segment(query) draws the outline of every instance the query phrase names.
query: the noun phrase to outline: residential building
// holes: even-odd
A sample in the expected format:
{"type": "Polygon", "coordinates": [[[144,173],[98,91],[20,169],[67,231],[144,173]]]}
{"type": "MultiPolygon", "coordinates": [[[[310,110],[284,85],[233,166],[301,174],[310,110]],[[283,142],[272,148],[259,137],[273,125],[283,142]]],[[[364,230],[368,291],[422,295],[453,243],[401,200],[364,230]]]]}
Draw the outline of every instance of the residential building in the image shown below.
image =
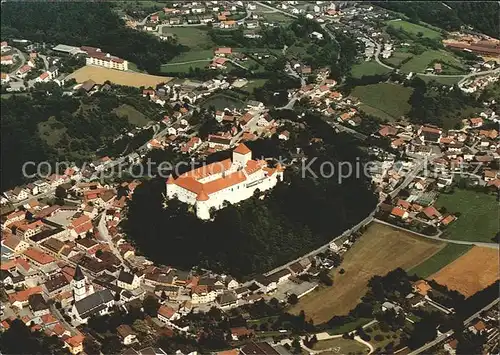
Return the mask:
{"type": "Polygon", "coordinates": [[[102,52],[100,48],[86,47],[81,47],[81,49],[87,53],[86,64],[89,65],[94,65],[117,70],[126,71],[128,70],[128,61],[111,55],[112,54],[102,52]]]}

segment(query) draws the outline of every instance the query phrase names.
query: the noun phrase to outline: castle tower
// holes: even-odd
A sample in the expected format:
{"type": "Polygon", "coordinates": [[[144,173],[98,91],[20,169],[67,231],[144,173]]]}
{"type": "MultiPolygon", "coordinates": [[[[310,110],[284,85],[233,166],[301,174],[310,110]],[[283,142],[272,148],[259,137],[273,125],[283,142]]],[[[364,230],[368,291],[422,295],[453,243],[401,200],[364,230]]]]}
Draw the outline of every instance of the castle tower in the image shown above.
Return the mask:
{"type": "Polygon", "coordinates": [[[206,220],[210,219],[210,213],[209,209],[210,209],[208,204],[209,196],[203,191],[205,190],[201,190],[198,195],[196,199],[196,205],[195,203],[196,213],[197,217],[201,219],[206,220]]]}
{"type": "Polygon", "coordinates": [[[73,297],[75,302],[80,300],[88,296],[86,288],[86,278],[83,273],[79,265],[77,265],[75,270],[75,274],[73,279],[71,282],[73,289],[73,297]]]}
{"type": "Polygon", "coordinates": [[[233,160],[232,158],[233,163],[238,165],[241,167],[245,167],[248,161],[252,159],[252,153],[251,151],[245,144],[241,143],[233,150],[233,160]]]}

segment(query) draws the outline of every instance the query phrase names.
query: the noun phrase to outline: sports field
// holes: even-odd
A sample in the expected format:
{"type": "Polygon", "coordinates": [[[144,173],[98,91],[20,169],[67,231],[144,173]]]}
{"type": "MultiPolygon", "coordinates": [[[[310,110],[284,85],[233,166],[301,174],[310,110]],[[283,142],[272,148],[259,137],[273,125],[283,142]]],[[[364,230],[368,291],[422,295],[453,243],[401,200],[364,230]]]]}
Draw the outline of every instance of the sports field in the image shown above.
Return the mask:
{"type": "Polygon", "coordinates": [[[389,25],[397,29],[402,29],[402,30],[411,34],[418,35],[420,32],[422,35],[422,37],[434,39],[438,39],[442,37],[441,33],[428,27],[401,20],[394,20],[385,22],[389,25]]]}
{"type": "Polygon", "coordinates": [[[351,69],[351,73],[354,78],[360,78],[363,76],[376,75],[381,74],[385,74],[391,71],[391,70],[384,67],[379,64],[375,61],[364,61],[360,63],[353,65],[351,69]]]}
{"type": "Polygon", "coordinates": [[[500,224],[498,219],[500,208],[495,196],[491,195],[463,189],[455,189],[455,193],[449,194],[441,193],[436,203],[437,208],[445,207],[449,213],[461,213],[460,217],[446,229],[446,236],[450,239],[470,241],[491,242],[500,229],[500,224]]]}
{"type": "Polygon", "coordinates": [[[499,253],[498,249],[479,247],[475,246],[465,254],[430,277],[440,284],[445,285],[449,288],[457,291],[468,297],[485,288],[499,279],[499,253]]]}
{"type": "Polygon", "coordinates": [[[411,108],[411,107],[408,101],[413,91],[413,88],[405,87],[400,85],[388,83],[379,83],[371,85],[359,86],[355,87],[351,94],[353,96],[358,98],[362,103],[361,109],[370,114],[386,119],[396,119],[407,114],[411,108]],[[373,107],[373,111],[369,109],[373,107]]]}
{"type": "Polygon", "coordinates": [[[99,84],[103,84],[106,80],[119,85],[138,87],[144,86],[145,87],[153,87],[161,83],[165,83],[173,79],[170,77],[156,76],[152,75],[132,72],[127,72],[95,66],[84,66],[67,77],[67,79],[75,79],[79,84],[90,79],[99,84]]]}
{"type": "Polygon", "coordinates": [[[415,274],[422,278],[426,278],[431,275],[437,272],[444,267],[466,253],[472,248],[468,245],[463,245],[448,243],[445,247],[422,263],[413,268],[407,271],[410,274],[415,274]]]}
{"type": "Polygon", "coordinates": [[[336,270],[332,271],[333,286],[322,288],[307,295],[300,299],[298,303],[291,308],[290,312],[297,314],[303,309],[307,320],[311,319],[316,324],[328,321],[335,315],[345,315],[359,303],[361,297],[366,293],[368,280],[375,275],[384,275],[388,272],[399,267],[410,269],[436,253],[444,247],[444,243],[421,238],[385,225],[377,223],[372,223],[367,230],[344,256],[344,260],[341,266],[345,271],[343,275],[336,270]]]}

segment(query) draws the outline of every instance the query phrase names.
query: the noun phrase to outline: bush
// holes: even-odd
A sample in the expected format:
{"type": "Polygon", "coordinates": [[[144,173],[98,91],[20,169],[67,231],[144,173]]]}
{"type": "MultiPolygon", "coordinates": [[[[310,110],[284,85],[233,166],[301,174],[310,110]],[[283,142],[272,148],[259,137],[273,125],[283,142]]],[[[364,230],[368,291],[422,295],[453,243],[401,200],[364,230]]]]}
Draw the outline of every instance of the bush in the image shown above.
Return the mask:
{"type": "Polygon", "coordinates": [[[366,329],[365,327],[365,331],[368,333],[370,333],[374,330],[372,328],[368,327],[366,329]]]}
{"type": "Polygon", "coordinates": [[[345,271],[342,267],[339,271],[339,274],[344,274],[345,272],[345,271]]]}
{"type": "Polygon", "coordinates": [[[378,334],[374,336],[374,340],[379,342],[384,340],[384,336],[380,334],[378,334]]]}

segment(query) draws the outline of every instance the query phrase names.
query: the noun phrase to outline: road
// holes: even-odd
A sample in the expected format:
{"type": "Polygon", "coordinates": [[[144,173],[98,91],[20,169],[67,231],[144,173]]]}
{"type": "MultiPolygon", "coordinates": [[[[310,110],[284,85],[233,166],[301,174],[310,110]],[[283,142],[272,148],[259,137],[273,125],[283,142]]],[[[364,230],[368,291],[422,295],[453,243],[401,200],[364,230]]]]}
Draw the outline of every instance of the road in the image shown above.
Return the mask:
{"type": "Polygon", "coordinates": [[[430,236],[409,230],[403,227],[397,226],[379,219],[374,219],[374,221],[383,224],[412,233],[425,238],[437,241],[454,244],[467,245],[472,245],[482,247],[495,249],[499,249],[499,244],[495,243],[478,242],[470,241],[453,240],[449,239],[444,239],[439,237],[442,233],[442,232],[435,236],[430,236]]]}
{"type": "MultiPolygon", "coordinates": [[[[455,333],[451,330],[447,332],[438,337],[433,341],[409,353],[408,355],[416,355],[421,353],[433,347],[443,341],[455,333]]],[[[500,301],[496,299],[488,305],[484,307],[480,310],[465,320],[463,324],[466,326],[469,323],[474,319],[478,317],[482,312],[491,308],[500,301]]]]}
{"type": "Polygon", "coordinates": [[[281,9],[276,8],[261,2],[257,1],[255,3],[261,6],[275,11],[275,12],[279,12],[289,17],[295,18],[295,19],[299,17],[295,15],[285,11],[281,9]]]}
{"type": "Polygon", "coordinates": [[[17,66],[13,71],[9,73],[9,76],[15,76],[15,74],[21,67],[25,65],[26,61],[26,60],[22,52],[18,49],[14,47],[11,48],[16,51],[17,57],[19,57],[21,61],[20,65],[17,66]]]}
{"type": "Polygon", "coordinates": [[[106,241],[110,247],[112,252],[118,257],[123,265],[127,265],[124,260],[119,251],[116,247],[112,240],[107,228],[105,219],[107,210],[105,209],[101,214],[101,216],[98,225],[98,229],[100,237],[106,241]]]}

